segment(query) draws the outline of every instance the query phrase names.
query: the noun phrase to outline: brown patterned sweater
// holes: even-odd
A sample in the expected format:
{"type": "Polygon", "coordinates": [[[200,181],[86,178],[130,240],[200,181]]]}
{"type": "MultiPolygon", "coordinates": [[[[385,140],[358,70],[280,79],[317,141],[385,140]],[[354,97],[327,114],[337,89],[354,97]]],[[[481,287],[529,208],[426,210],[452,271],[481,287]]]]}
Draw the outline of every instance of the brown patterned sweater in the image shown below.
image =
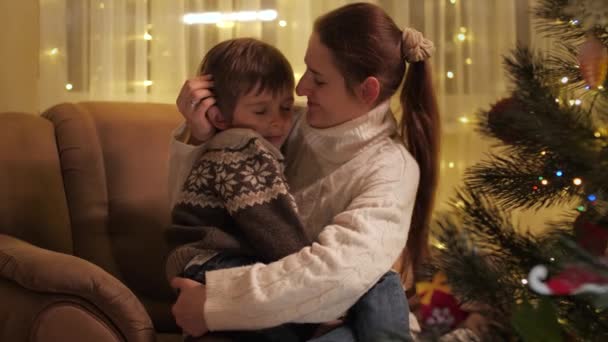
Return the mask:
{"type": "Polygon", "coordinates": [[[194,163],[172,210],[172,225],[168,232],[170,241],[179,244],[195,241],[192,245],[206,255],[201,263],[210,257],[209,250],[224,251],[241,255],[252,255],[264,262],[274,261],[298,251],[312,242],[307,236],[298,215],[295,201],[290,193],[283,172],[283,157],[279,150],[254,131],[249,129],[234,128],[219,133],[208,142],[205,149],[194,163]]]}

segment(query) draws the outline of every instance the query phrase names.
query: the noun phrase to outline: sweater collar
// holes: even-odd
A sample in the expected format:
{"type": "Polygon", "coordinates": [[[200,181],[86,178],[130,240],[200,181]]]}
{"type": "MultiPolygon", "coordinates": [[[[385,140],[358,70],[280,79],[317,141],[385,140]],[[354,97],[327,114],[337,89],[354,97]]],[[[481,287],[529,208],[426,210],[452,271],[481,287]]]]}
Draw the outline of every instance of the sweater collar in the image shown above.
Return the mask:
{"type": "Polygon", "coordinates": [[[391,136],[396,133],[397,124],[390,110],[390,105],[389,101],[385,101],[367,113],[359,117],[334,127],[319,129],[309,126],[305,118],[302,123],[303,127],[302,130],[304,138],[309,146],[315,154],[329,161],[340,163],[350,160],[367,146],[371,142],[381,138],[391,136]]]}

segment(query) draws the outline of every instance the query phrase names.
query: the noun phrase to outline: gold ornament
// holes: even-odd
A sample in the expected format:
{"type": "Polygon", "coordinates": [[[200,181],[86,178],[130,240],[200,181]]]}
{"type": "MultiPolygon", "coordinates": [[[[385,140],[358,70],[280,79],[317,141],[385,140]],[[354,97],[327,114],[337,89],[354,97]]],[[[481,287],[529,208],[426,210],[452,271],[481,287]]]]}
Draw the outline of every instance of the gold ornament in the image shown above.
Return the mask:
{"type": "Polygon", "coordinates": [[[591,88],[596,88],[604,83],[608,69],[608,51],[607,49],[598,38],[593,35],[589,35],[585,42],[581,45],[578,56],[578,60],[583,78],[591,88]]]}

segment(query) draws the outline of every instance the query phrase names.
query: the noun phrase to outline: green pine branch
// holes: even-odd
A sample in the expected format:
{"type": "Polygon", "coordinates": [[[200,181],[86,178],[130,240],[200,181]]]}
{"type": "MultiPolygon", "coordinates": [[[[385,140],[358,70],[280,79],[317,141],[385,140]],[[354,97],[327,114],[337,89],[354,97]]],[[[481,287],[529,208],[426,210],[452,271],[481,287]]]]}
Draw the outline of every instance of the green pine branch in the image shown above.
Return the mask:
{"type": "MultiPolygon", "coordinates": [[[[571,105],[556,102],[562,90],[556,75],[565,75],[557,70],[557,57],[550,61],[531,52],[528,48],[518,47],[511,56],[505,58],[505,65],[514,84],[512,100],[506,105],[496,105],[493,109],[479,113],[478,131],[484,135],[502,140],[506,145],[500,154],[509,157],[500,157],[492,153],[488,159],[471,168],[467,173],[467,184],[477,190],[492,194],[503,205],[508,207],[539,208],[565,203],[592,194],[608,193],[608,178],[604,176],[608,163],[608,139],[605,135],[595,136],[599,130],[586,105],[571,105]],[[584,181],[581,187],[573,183],[574,177],[584,181]],[[541,184],[543,178],[548,184],[541,184]],[[559,170],[561,175],[555,176],[559,170]]],[[[570,61],[561,63],[571,71],[578,71],[570,61]]],[[[603,117],[608,119],[606,112],[600,112],[603,117]]],[[[595,92],[597,98],[603,92],[595,92]]]]}
{"type": "MultiPolygon", "coordinates": [[[[530,303],[536,306],[545,297],[534,293],[522,282],[532,267],[541,264],[546,265],[552,273],[560,271],[565,264],[572,262],[585,263],[592,266],[598,261],[588,255],[572,242],[573,237],[571,232],[572,222],[565,229],[556,229],[537,236],[521,232],[512,225],[505,212],[495,205],[486,196],[462,190],[456,198],[454,208],[450,213],[446,213],[437,220],[433,231],[439,247],[434,250],[433,267],[445,273],[453,292],[462,302],[475,304],[482,308],[483,314],[495,321],[490,334],[515,337],[517,333],[511,325],[513,315],[517,314],[518,303],[530,303]]],[[[608,317],[605,310],[598,311],[597,307],[593,305],[593,299],[587,296],[568,296],[566,297],[548,297],[563,330],[584,340],[589,337],[608,338],[608,317]]]]}

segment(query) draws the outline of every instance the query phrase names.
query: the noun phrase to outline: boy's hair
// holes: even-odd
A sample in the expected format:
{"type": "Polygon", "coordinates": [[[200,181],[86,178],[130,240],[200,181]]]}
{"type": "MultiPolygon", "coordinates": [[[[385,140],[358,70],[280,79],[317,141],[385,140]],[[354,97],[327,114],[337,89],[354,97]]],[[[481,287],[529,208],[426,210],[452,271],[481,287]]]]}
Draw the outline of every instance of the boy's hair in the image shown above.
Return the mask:
{"type": "Polygon", "coordinates": [[[254,90],[258,95],[265,91],[270,91],[275,96],[284,91],[293,92],[295,85],[294,75],[291,66],[283,54],[276,48],[268,44],[253,38],[239,38],[224,41],[216,45],[207,52],[198,70],[198,75],[212,74],[214,83],[213,92],[220,110],[226,120],[232,121],[233,114],[238,98],[254,90]]]}

